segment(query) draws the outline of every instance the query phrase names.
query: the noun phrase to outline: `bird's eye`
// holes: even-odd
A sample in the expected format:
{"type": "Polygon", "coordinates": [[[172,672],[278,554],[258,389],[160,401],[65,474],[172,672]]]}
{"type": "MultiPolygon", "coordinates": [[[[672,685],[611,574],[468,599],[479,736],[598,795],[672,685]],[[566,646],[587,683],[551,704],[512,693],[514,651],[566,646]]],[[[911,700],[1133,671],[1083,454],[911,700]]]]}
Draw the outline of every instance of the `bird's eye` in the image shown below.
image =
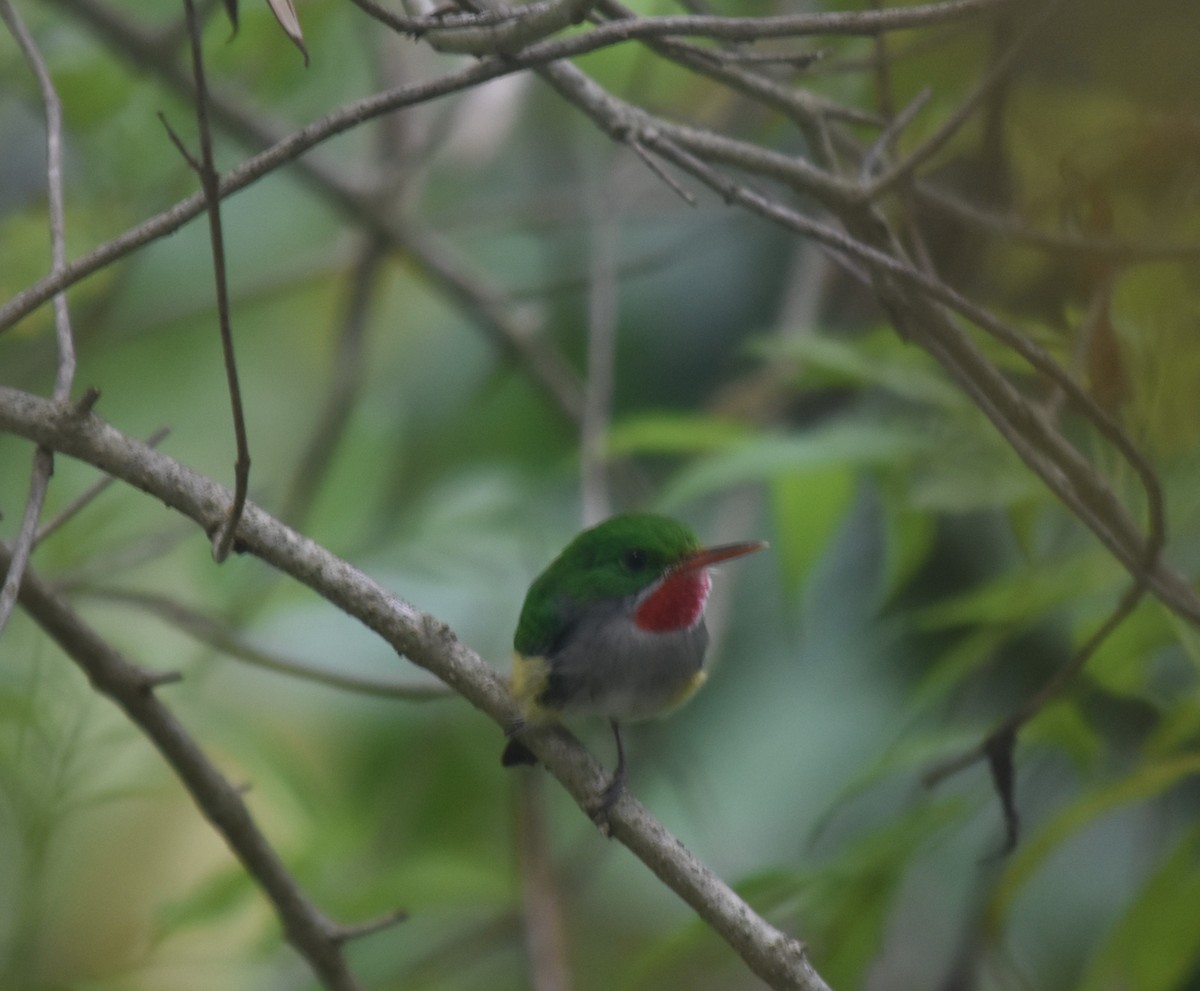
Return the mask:
{"type": "Polygon", "coordinates": [[[621,558],[621,563],[627,570],[636,572],[642,570],[646,567],[648,562],[646,552],[641,549],[634,548],[623,552],[621,558]]]}

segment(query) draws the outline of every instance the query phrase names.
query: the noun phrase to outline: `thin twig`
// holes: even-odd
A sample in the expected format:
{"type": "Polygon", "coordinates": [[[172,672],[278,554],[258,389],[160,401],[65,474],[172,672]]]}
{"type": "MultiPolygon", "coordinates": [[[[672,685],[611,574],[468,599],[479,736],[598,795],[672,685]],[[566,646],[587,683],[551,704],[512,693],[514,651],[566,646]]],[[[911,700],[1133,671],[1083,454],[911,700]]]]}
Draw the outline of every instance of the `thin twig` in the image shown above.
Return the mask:
{"type": "MultiPolygon", "coordinates": [[[[779,112],[799,125],[807,133],[815,133],[822,120],[835,120],[871,126],[880,126],[877,115],[837,103],[801,88],[783,85],[771,77],[713,57],[711,50],[692,43],[662,38],[649,38],[640,40],[649,50],[733,89],[779,112]]],[[[617,20],[634,20],[642,16],[617,0],[600,0],[596,8],[610,18],[617,20]]]]}
{"type": "MultiPolygon", "coordinates": [[[[47,153],[46,171],[52,263],[50,277],[59,277],[67,267],[62,152],[62,106],[45,62],[34,40],[10,0],[0,0],[0,16],[17,43],[37,82],[46,119],[47,153]]],[[[35,545],[40,517],[53,471],[53,455],[49,450],[38,449],[33,456],[29,490],[11,564],[0,587],[0,634],[6,625],[15,605],[26,568],[35,545]]],[[[54,295],[57,365],[53,395],[56,402],[65,404],[70,398],[76,363],[70,315],[65,292],[61,290],[54,295]]]]}
{"type": "Polygon", "coordinates": [[[860,164],[859,175],[861,182],[866,183],[885,159],[890,148],[903,130],[928,102],[932,95],[932,89],[926,85],[899,113],[889,117],[887,126],[878,136],[864,155],[860,164]]]}
{"type": "Polygon", "coordinates": [[[743,65],[781,65],[799,71],[806,70],[826,56],[825,50],[821,49],[809,52],[793,53],[749,52],[736,49],[719,49],[703,48],[697,45],[693,49],[702,56],[717,63],[743,65]]]}
{"type": "MultiPolygon", "coordinates": [[[[185,157],[199,176],[208,218],[220,336],[236,444],[234,499],[227,517],[212,535],[214,560],[219,563],[225,560],[233,545],[233,537],[247,498],[250,464],[248,440],[234,348],[221,213],[221,180],[215,167],[208,107],[209,99],[203,63],[201,28],[193,0],[183,0],[189,33],[195,89],[195,102],[200,153],[198,160],[185,153],[185,157]]],[[[182,152],[182,144],[172,136],[182,152]]]]}
{"type": "MultiPolygon", "coordinates": [[[[105,475],[77,497],[52,518],[41,526],[34,542],[35,547],[52,535],[89,505],[116,481],[111,476],[105,475]]],[[[170,433],[169,428],[163,427],[154,432],[146,441],[147,447],[157,447],[170,433]]]]}
{"type": "Polygon", "coordinates": [[[890,189],[912,178],[917,169],[946,145],[993,91],[1005,81],[1018,55],[1023,52],[1028,42],[1035,37],[1048,18],[1060,7],[1063,0],[1050,0],[1024,22],[1020,31],[1004,52],[994,59],[988,70],[958,107],[945,118],[937,128],[904,157],[869,183],[863,185],[862,202],[874,202],[890,189]]]}
{"type": "MultiPolygon", "coordinates": [[[[514,54],[536,42],[582,21],[597,0],[535,0],[517,7],[493,10],[484,8],[479,1],[468,3],[459,1],[467,13],[455,14],[440,10],[435,14],[421,18],[425,26],[415,29],[401,29],[406,33],[426,38],[437,50],[449,53],[481,56],[514,54]]],[[[394,27],[400,22],[412,24],[413,18],[400,18],[369,0],[352,0],[378,19],[387,19],[394,27]]],[[[413,0],[406,0],[406,5],[417,6],[413,0]]],[[[433,2],[422,5],[432,9],[433,2]]]]}
{"type": "Polygon", "coordinates": [[[403,909],[395,909],[377,918],[363,923],[335,925],[330,934],[332,940],[341,944],[382,932],[408,920],[410,913],[403,909]]]}
{"type": "MultiPolygon", "coordinates": [[[[883,119],[893,125],[896,111],[894,90],[891,73],[892,59],[888,37],[881,34],[872,39],[870,69],[874,79],[877,109],[883,119]]],[[[871,0],[872,9],[882,9],[884,0],[871,0]]]]}
{"type": "Polygon", "coordinates": [[[36,537],[41,510],[44,504],[50,478],[53,472],[53,453],[48,449],[39,446],[34,452],[29,486],[20,529],[13,549],[11,563],[6,572],[0,591],[0,632],[1,634],[16,604],[36,537]]]}
{"type": "Polygon", "coordinates": [[[673,192],[689,206],[696,207],[698,203],[696,197],[682,186],[661,164],[656,158],[652,156],[636,140],[629,142],[629,146],[646,166],[673,192]]]}
{"type": "MultiPolygon", "coordinates": [[[[60,276],[67,268],[62,148],[62,105],[41,53],[10,0],[0,0],[0,15],[13,35],[37,81],[46,119],[47,137],[47,164],[46,168],[52,262],[51,276],[60,276]]],[[[59,290],[54,297],[56,338],[58,361],[53,395],[57,402],[66,402],[70,396],[76,362],[69,310],[65,293],[59,290]]]]}
{"type": "Polygon", "coordinates": [[[82,595],[126,605],[149,612],[208,647],[245,664],[355,694],[413,702],[437,701],[451,696],[451,692],[442,684],[410,684],[343,673],[319,667],[255,646],[230,627],[165,595],[95,586],[81,586],[82,595]]]}
{"type": "MultiPolygon", "coordinates": [[[[537,43],[506,59],[484,59],[440,78],[399,87],[350,104],[280,140],[270,148],[227,173],[221,183],[222,196],[227,196],[285,163],[291,162],[314,146],[373,117],[459,91],[499,76],[586,53],[624,39],[624,35],[594,37],[595,31],[537,43]]],[[[44,280],[17,295],[0,308],[0,331],[8,327],[50,297],[55,290],[70,285],[140,245],[170,233],[204,209],[203,197],[193,197],[112,241],[69,266],[69,271],[57,280],[44,280]]],[[[956,18],[1007,5],[1013,0],[962,0],[958,2],[888,10],[884,19],[874,18],[874,27],[911,27],[945,18],[956,18]]],[[[86,14],[109,38],[119,31],[122,37],[129,37],[128,25],[120,24],[98,5],[80,0],[54,0],[86,14]]],[[[139,43],[139,52],[160,72],[151,38],[139,43]]]]}
{"type": "MultiPolygon", "coordinates": [[[[858,172],[860,183],[867,184],[883,162],[887,160],[902,131],[915,117],[933,95],[931,87],[925,86],[910,103],[897,113],[893,77],[894,60],[890,37],[881,35],[873,40],[874,63],[872,67],[879,113],[887,124],[862,157],[858,172]]],[[[920,268],[931,275],[935,274],[935,265],[919,228],[911,224],[906,232],[908,245],[920,268]]],[[[899,196],[906,216],[912,214],[912,181],[911,176],[900,185],[899,196]]],[[[876,7],[882,6],[882,0],[872,0],[876,7]]]]}

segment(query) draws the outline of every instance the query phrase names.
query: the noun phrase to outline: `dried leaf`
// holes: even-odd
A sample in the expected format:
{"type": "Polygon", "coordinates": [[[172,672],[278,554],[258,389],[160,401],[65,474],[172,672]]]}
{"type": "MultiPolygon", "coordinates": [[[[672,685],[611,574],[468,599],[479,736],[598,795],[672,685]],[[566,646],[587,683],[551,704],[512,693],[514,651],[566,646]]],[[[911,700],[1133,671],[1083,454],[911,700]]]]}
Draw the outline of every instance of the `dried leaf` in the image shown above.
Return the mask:
{"type": "Polygon", "coordinates": [[[989,740],[986,749],[986,754],[994,785],[1002,807],[1006,829],[1005,843],[998,855],[1005,856],[1013,851],[1017,845],[1019,834],[1019,817],[1015,801],[1015,780],[1014,755],[1016,736],[1014,730],[1008,729],[989,740]]]}
{"type": "Polygon", "coordinates": [[[309,55],[305,46],[302,32],[292,0],[266,0],[269,6],[280,25],[304,56],[305,65],[309,65],[309,55]]]}

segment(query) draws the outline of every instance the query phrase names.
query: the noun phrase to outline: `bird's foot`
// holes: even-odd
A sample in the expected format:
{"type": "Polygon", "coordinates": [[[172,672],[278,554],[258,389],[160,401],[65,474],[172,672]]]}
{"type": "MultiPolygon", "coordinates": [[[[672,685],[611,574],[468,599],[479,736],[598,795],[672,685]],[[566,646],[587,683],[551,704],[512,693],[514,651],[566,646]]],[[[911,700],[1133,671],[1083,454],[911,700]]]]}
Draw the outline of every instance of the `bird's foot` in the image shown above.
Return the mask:
{"type": "Polygon", "coordinates": [[[628,777],[625,767],[621,766],[600,795],[598,803],[589,813],[592,820],[604,837],[611,836],[610,812],[626,790],[628,777]]]}
{"type": "Polygon", "coordinates": [[[538,761],[535,755],[519,740],[515,738],[510,738],[501,756],[501,765],[507,767],[519,765],[537,765],[538,761]]]}
{"type": "Polygon", "coordinates": [[[591,813],[591,818],[603,835],[607,837],[611,835],[611,823],[609,813],[626,789],[628,777],[626,758],[618,721],[610,718],[610,724],[614,737],[618,757],[616,769],[610,782],[601,794],[599,804],[591,813]]]}
{"type": "Polygon", "coordinates": [[[537,765],[538,761],[534,754],[516,737],[529,726],[525,718],[516,718],[505,727],[507,742],[501,758],[502,765],[506,767],[518,765],[537,765]]]}

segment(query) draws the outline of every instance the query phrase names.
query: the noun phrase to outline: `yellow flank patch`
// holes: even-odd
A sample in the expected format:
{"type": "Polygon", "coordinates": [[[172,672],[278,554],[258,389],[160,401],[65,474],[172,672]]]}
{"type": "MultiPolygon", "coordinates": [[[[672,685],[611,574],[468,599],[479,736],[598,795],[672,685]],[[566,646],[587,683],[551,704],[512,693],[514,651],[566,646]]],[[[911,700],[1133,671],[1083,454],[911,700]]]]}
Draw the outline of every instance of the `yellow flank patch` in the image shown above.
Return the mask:
{"type": "Polygon", "coordinates": [[[544,657],[540,656],[528,657],[514,651],[511,682],[511,692],[519,704],[526,719],[530,721],[538,721],[552,718],[553,713],[539,705],[537,699],[547,688],[549,677],[549,666],[544,657]]]}
{"type": "Polygon", "coordinates": [[[701,669],[687,682],[673,700],[671,700],[660,715],[666,715],[684,704],[707,680],[707,672],[701,669]]]}

